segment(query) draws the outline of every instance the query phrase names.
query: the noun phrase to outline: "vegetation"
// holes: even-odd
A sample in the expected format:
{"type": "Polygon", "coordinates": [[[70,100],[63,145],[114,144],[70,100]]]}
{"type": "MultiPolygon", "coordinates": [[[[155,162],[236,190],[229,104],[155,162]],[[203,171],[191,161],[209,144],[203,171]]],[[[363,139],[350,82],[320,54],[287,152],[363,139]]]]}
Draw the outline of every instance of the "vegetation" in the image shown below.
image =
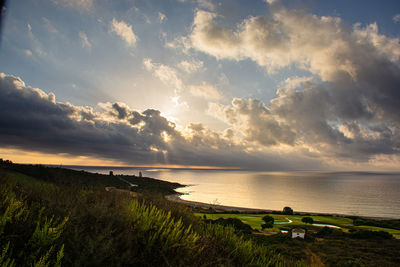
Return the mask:
{"type": "Polygon", "coordinates": [[[274,222],[274,218],[268,215],[265,215],[262,219],[265,223],[261,225],[261,227],[264,231],[265,228],[273,228],[274,222]]]}
{"type": "MultiPolygon", "coordinates": [[[[0,170],[0,250],[0,266],[171,266],[300,266],[305,265],[300,261],[287,259],[269,247],[248,238],[249,232],[237,231],[237,225],[244,225],[240,220],[227,220],[226,226],[216,223],[206,222],[193,214],[191,210],[179,204],[164,200],[163,194],[178,185],[141,178],[142,194],[140,198],[133,198],[126,194],[107,192],[103,187],[110,186],[128,190],[129,184],[118,179],[118,175],[99,175],[59,168],[52,168],[41,166],[6,164],[2,162],[0,170]],[[157,183],[161,189],[156,193],[157,183]],[[149,186],[145,189],[146,182],[149,186]]],[[[135,177],[123,177],[126,181],[139,183],[135,177]]]]}
{"type": "Polygon", "coordinates": [[[278,253],[288,261],[301,260],[314,266],[398,266],[400,256],[397,251],[400,250],[400,240],[394,239],[392,233],[399,237],[400,231],[391,229],[366,226],[357,226],[352,224],[353,220],[349,218],[337,216],[307,216],[317,223],[321,224],[334,225],[342,228],[338,229],[311,225],[306,227],[308,228],[305,240],[292,239],[290,233],[291,229],[304,227],[303,216],[299,215],[265,214],[234,214],[196,213],[200,217],[205,216],[210,219],[217,219],[221,217],[228,218],[230,217],[239,219],[248,224],[253,228],[255,232],[262,230],[262,225],[266,222],[262,219],[266,216],[273,217],[275,223],[273,228],[259,234],[248,235],[247,238],[252,240],[258,244],[268,247],[278,253]],[[287,230],[288,234],[282,234],[280,230],[287,230]]]}
{"type": "Polygon", "coordinates": [[[304,223],[312,225],[310,224],[313,224],[314,221],[313,218],[309,217],[303,217],[301,221],[304,223]]]}
{"type": "Polygon", "coordinates": [[[242,233],[247,234],[251,234],[253,230],[250,225],[247,224],[242,222],[240,219],[234,218],[219,218],[216,220],[207,220],[206,223],[217,224],[225,226],[231,226],[236,230],[234,231],[242,233]]]}
{"type": "Polygon", "coordinates": [[[293,209],[289,207],[284,207],[282,213],[282,214],[289,215],[293,215],[293,209]]]}
{"type": "Polygon", "coordinates": [[[19,165],[2,161],[0,167],[0,266],[191,266],[303,266],[307,264],[315,266],[396,266],[400,260],[400,241],[393,238],[400,230],[357,224],[357,218],[348,218],[336,216],[327,216],[278,214],[234,214],[196,213],[183,205],[164,200],[164,195],[173,192],[180,185],[143,177],[92,174],[85,172],[31,165],[19,165]],[[292,239],[289,232],[293,228],[304,227],[304,220],[307,216],[317,223],[334,225],[342,229],[336,229],[309,225],[305,240],[292,239]],[[129,182],[140,186],[133,187],[140,194],[138,198],[133,198],[127,194],[120,194],[116,191],[107,192],[104,188],[110,186],[124,190],[130,190],[129,182]],[[267,231],[262,231],[262,224],[273,223],[267,231]],[[289,234],[282,234],[279,230],[288,230],[289,234]]]}
{"type": "Polygon", "coordinates": [[[368,219],[356,217],[353,217],[352,216],[354,225],[361,226],[361,225],[378,227],[394,229],[400,230],[400,220],[378,220],[368,219]]]}
{"type": "Polygon", "coordinates": [[[273,225],[274,221],[274,218],[272,216],[266,215],[262,217],[262,220],[266,223],[272,223],[273,225]]]}

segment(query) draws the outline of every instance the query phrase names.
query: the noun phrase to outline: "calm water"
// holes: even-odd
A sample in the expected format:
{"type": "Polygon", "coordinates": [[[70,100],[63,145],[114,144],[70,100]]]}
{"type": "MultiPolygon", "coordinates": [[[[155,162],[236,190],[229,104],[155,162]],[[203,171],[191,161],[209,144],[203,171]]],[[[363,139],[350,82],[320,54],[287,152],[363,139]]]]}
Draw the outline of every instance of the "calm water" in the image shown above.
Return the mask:
{"type": "MultiPolygon", "coordinates": [[[[177,191],[187,194],[181,197],[188,200],[232,206],[280,210],[285,206],[289,206],[298,211],[318,212],[396,218],[400,218],[400,174],[368,173],[341,173],[299,172],[256,172],[232,171],[183,170],[167,170],[147,169],[142,171],[143,175],[163,180],[190,185],[177,191]]],[[[101,168],[74,167],[76,169],[108,174],[109,170],[113,170],[115,174],[138,174],[139,170],[131,168],[115,168],[111,169],[101,168]]]]}

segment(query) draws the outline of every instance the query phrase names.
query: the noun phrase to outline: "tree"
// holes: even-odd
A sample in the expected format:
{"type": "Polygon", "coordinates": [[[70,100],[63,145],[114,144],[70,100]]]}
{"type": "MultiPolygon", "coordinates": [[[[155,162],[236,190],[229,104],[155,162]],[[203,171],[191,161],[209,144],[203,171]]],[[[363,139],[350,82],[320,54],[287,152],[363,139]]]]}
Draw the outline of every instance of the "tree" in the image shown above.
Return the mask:
{"type": "Polygon", "coordinates": [[[303,223],[309,224],[313,224],[314,221],[313,220],[311,217],[303,217],[302,220],[303,223]]]}
{"type": "Polygon", "coordinates": [[[289,207],[284,207],[283,210],[282,214],[289,215],[293,215],[293,209],[289,207]]]}
{"type": "Polygon", "coordinates": [[[274,221],[274,218],[271,216],[267,215],[263,217],[262,220],[266,223],[267,223],[271,222],[273,225],[274,221]]]}
{"type": "Polygon", "coordinates": [[[262,230],[264,230],[266,228],[273,228],[274,222],[274,218],[272,216],[266,215],[261,219],[265,222],[265,223],[261,225],[262,230]]]}

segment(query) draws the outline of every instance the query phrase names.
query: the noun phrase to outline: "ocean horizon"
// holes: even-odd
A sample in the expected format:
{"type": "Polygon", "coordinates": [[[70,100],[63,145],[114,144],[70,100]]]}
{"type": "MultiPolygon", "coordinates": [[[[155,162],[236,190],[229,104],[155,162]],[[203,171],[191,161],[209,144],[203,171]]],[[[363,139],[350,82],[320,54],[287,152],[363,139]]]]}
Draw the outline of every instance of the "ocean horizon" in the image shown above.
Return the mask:
{"type": "Polygon", "coordinates": [[[275,172],[239,170],[170,169],[166,168],[76,166],[62,166],[66,168],[104,174],[108,174],[112,170],[114,174],[131,175],[138,175],[141,171],[143,176],[171,182],[177,182],[185,186],[176,190],[184,195],[180,197],[185,200],[229,206],[275,210],[280,210],[286,206],[290,206],[294,211],[323,213],[400,219],[400,173],[394,172],[323,172],[317,171],[275,172]]]}

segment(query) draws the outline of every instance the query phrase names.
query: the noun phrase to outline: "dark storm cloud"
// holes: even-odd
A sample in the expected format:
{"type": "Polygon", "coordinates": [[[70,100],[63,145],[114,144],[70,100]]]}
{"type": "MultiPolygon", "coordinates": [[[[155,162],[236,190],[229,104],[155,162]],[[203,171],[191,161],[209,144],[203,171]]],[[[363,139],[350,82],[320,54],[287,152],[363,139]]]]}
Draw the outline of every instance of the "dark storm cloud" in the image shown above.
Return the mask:
{"type": "MultiPolygon", "coordinates": [[[[50,152],[62,152],[80,155],[96,155],[109,158],[120,159],[125,156],[140,162],[145,162],[151,157],[150,146],[164,146],[160,133],[164,131],[162,127],[166,127],[165,131],[169,132],[174,131],[165,124],[158,126],[159,113],[146,110],[140,119],[145,125],[140,129],[132,127],[127,123],[121,123],[117,121],[109,121],[102,118],[102,114],[96,114],[89,108],[77,107],[70,104],[58,103],[54,101],[54,95],[46,95],[43,91],[25,86],[19,78],[2,74],[0,81],[0,122],[1,146],[14,146],[27,149],[50,152]]],[[[122,118],[121,111],[117,117],[122,118]]]]}
{"type": "Polygon", "coordinates": [[[228,130],[223,134],[219,134],[208,129],[199,124],[193,124],[188,127],[188,134],[184,136],[176,130],[175,125],[162,116],[159,110],[150,109],[140,112],[132,110],[124,103],[104,103],[100,106],[104,109],[102,113],[95,112],[89,107],[80,107],[65,103],[56,102],[55,97],[52,93],[47,94],[41,90],[26,86],[20,78],[0,73],[0,146],[18,148],[26,150],[53,153],[66,153],[71,155],[88,156],[118,160],[130,164],[171,164],[237,167],[260,169],[292,169],[306,166],[310,168],[320,165],[315,160],[311,160],[300,157],[293,164],[289,161],[270,154],[256,153],[251,154],[244,151],[244,147],[232,141],[232,132],[228,130]]]}

